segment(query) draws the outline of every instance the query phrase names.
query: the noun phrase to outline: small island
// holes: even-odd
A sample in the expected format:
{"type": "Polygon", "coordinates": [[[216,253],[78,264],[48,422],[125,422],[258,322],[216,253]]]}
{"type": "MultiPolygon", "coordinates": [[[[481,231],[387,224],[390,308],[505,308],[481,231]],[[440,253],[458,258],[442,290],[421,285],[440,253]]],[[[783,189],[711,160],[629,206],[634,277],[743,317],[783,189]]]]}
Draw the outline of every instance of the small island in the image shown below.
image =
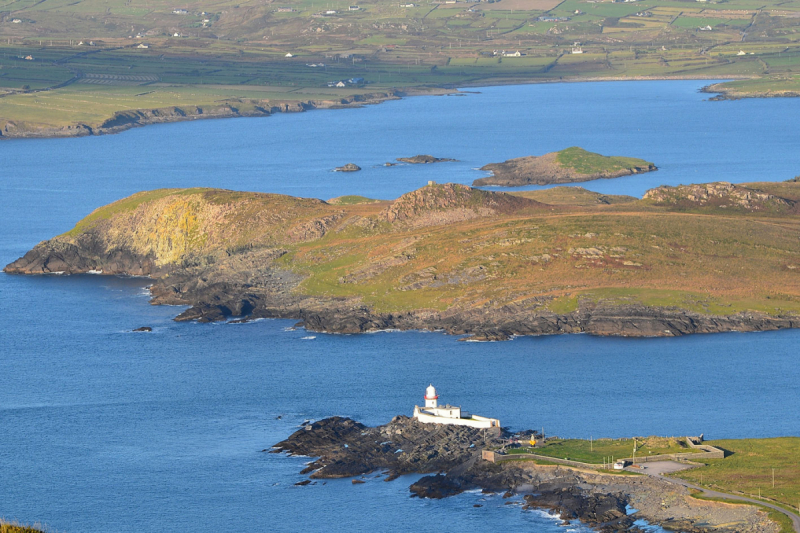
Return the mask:
{"type": "Polygon", "coordinates": [[[608,179],[658,170],[655,164],[641,159],[627,157],[607,156],[587,151],[579,147],[572,147],[560,151],[538,156],[533,156],[511,159],[501,163],[486,164],[480,170],[491,171],[494,175],[475,180],[472,186],[501,186],[512,187],[528,185],[544,185],[581,182],[599,179],[608,179]]]}
{"type": "Polygon", "coordinates": [[[334,170],[334,172],[356,172],[362,170],[360,169],[362,168],[357,165],[352,163],[347,164],[343,166],[337,167],[334,170]]]}
{"type": "Polygon", "coordinates": [[[405,157],[397,158],[397,162],[398,161],[410,164],[428,164],[444,162],[454,162],[458,160],[447,158],[439,158],[429,155],[417,155],[412,157],[405,157]]]}

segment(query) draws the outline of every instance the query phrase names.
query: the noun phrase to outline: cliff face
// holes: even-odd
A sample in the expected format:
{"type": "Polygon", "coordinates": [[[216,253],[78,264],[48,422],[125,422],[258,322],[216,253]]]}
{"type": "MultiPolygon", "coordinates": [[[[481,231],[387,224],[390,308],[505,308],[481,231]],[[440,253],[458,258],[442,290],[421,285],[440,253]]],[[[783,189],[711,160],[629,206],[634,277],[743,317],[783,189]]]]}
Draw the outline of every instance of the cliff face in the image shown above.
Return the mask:
{"type": "MultiPolygon", "coordinates": [[[[309,330],[351,333],[382,329],[436,329],[486,340],[503,340],[512,336],[586,332],[601,335],[660,336],[707,332],[762,330],[800,327],[795,301],[800,295],[799,269],[792,258],[800,255],[793,211],[784,209],[772,223],[764,225],[760,202],[749,206],[761,219],[741,214],[720,224],[712,217],[685,217],[665,210],[652,217],[653,201],[664,203],[660,192],[650,193],[647,201],[595,207],[551,206],[518,196],[477,190],[459,184],[430,185],[389,202],[332,205],[319,200],[211,189],[158,190],[139,193],[93,211],[71,231],[41,243],[4,269],[10,274],[93,273],[152,276],[152,303],[190,306],[176,319],[208,321],[237,317],[278,317],[299,319],[309,330]],[[783,292],[736,308],[729,303],[731,296],[773,290],[778,285],[783,292]],[[687,293],[658,291],[680,275],[687,293]],[[758,254],[733,260],[730,254],[753,248],[758,254]],[[680,228],[684,242],[675,242],[675,228],[680,228]],[[604,289],[625,282],[629,288],[604,289]],[[675,266],[678,253],[683,266],[675,266]]],[[[781,206],[795,201],[764,192],[749,199],[781,206]]],[[[800,196],[800,184],[786,183],[780,191],[800,196]]]]}
{"type": "Polygon", "coordinates": [[[491,171],[494,175],[475,180],[472,186],[504,186],[543,185],[581,182],[599,179],[608,179],[658,170],[654,164],[646,161],[630,158],[611,158],[588,152],[579,148],[571,148],[560,152],[549,153],[542,156],[533,156],[512,159],[504,162],[485,165],[481,170],[491,171]],[[574,159],[588,161],[588,164],[570,165],[574,159]]]}

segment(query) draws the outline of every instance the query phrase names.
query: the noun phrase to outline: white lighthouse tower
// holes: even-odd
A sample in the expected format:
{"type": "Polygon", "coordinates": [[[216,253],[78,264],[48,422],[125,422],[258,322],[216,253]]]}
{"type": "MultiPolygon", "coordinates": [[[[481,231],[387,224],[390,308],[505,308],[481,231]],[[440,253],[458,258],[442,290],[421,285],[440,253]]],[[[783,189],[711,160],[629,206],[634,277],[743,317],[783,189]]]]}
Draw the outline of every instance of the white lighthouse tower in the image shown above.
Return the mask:
{"type": "Polygon", "coordinates": [[[424,397],[425,401],[425,408],[438,408],[438,401],[437,403],[438,397],[435,387],[431,384],[426,388],[426,393],[424,397]]]}
{"type": "Polygon", "coordinates": [[[438,395],[434,386],[431,383],[426,389],[424,397],[425,403],[425,407],[415,406],[414,408],[413,417],[419,421],[425,423],[430,423],[456,425],[466,426],[485,429],[490,428],[497,428],[494,430],[499,431],[500,425],[500,421],[497,419],[485,417],[464,412],[460,407],[447,404],[442,406],[438,405],[438,395]]]}

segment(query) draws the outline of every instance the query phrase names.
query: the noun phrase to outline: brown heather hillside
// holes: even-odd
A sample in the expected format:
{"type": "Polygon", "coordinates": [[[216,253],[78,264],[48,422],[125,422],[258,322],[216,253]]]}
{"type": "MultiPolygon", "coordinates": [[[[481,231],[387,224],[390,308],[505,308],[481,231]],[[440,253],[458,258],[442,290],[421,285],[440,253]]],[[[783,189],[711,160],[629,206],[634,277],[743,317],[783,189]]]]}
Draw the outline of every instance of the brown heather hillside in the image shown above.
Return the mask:
{"type": "Polygon", "coordinates": [[[96,210],[69,232],[40,244],[5,270],[12,273],[85,272],[90,270],[153,276],[153,303],[192,305],[179,319],[217,320],[232,316],[297,318],[314,330],[353,332],[390,327],[439,329],[497,340],[515,334],[586,332],[611,335],[676,335],[698,332],[771,329],[800,326],[800,217],[795,206],[800,198],[800,182],[739,185],[720,184],[654,189],[641,200],[600,195],[582,189],[562,188],[511,195],[477,190],[461,185],[430,185],[391,202],[346,202],[333,205],[319,200],[209,189],[163,190],[140,193],[96,210]],[[721,204],[711,190],[726,193],[721,204]]]}

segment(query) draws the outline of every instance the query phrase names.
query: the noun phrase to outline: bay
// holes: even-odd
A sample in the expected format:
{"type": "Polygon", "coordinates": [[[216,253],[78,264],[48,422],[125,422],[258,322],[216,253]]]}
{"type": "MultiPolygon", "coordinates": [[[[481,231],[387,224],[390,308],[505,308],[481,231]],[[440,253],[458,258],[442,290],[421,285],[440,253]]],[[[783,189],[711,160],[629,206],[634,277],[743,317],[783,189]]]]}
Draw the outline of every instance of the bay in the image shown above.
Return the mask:
{"type": "MultiPolygon", "coordinates": [[[[796,365],[800,331],[707,335],[670,339],[628,339],[575,336],[520,338],[505,343],[463,343],[440,333],[390,332],[351,336],[314,334],[291,328],[293,321],[267,320],[246,324],[181,324],[171,321],[181,308],[149,306],[144,279],[96,276],[0,277],[0,430],[0,516],[32,522],[40,519],[60,531],[101,532],[254,530],[291,531],[323,524],[329,530],[403,531],[436,525],[442,531],[476,531],[519,527],[542,532],[565,530],[542,512],[524,512],[495,497],[472,493],[441,501],[408,499],[409,478],[352,486],[347,479],[295,488],[305,460],[261,452],[293,431],[301,421],[339,414],[375,425],[412,410],[430,381],[437,386],[444,400],[499,419],[513,429],[538,428],[565,437],[706,434],[708,438],[765,437],[796,434],[800,423],[800,372],[796,365]],[[143,324],[155,328],[149,335],[129,332],[143,324]]],[[[474,169],[486,163],[578,145],[600,152],[643,157],[662,169],[649,175],[582,184],[599,192],[637,195],[661,183],[782,180],[800,173],[797,127],[800,100],[785,99],[709,102],[694,81],[544,85],[483,88],[464,96],[411,98],[364,108],[247,119],[158,125],[107,137],[0,142],[0,207],[0,261],[6,265],[42,240],[65,231],[94,208],[139,190],[163,187],[208,186],[329,198],[347,193],[392,199],[431,180],[468,183],[484,174],[474,169]],[[420,153],[457,158],[459,163],[382,168],[382,162],[420,153]],[[330,173],[332,167],[354,161],[366,170],[352,174],[330,173]]]]}

